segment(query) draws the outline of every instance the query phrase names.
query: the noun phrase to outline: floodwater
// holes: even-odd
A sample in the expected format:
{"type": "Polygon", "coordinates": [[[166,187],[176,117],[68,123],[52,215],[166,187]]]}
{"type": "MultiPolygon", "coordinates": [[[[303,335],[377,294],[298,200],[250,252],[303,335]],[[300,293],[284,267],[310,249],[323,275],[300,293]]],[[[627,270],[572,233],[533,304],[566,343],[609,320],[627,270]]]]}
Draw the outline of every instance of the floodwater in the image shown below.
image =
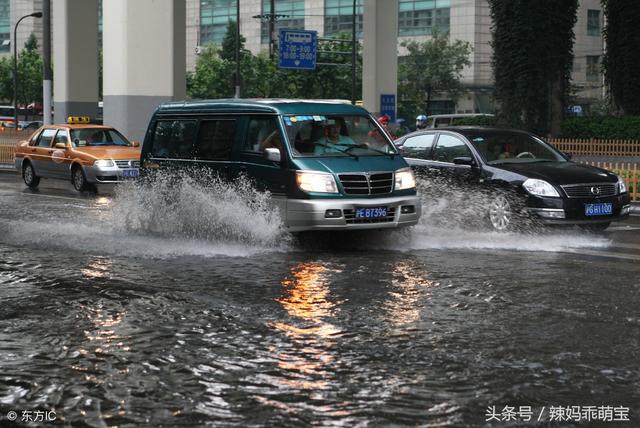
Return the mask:
{"type": "Polygon", "coordinates": [[[607,249],[611,239],[574,230],[521,234],[497,234],[440,221],[451,208],[446,201],[430,201],[420,225],[406,230],[298,240],[285,233],[268,207],[268,197],[239,182],[232,190],[217,183],[197,184],[187,181],[157,183],[152,192],[129,185],[118,188],[116,194],[74,199],[20,191],[0,193],[0,426],[8,411],[55,410],[56,422],[76,426],[513,426],[523,422],[488,422],[487,409],[531,406],[534,424],[563,426],[549,421],[551,406],[619,406],[629,408],[629,426],[637,426],[640,407],[640,286],[637,260],[616,261],[580,254],[576,249],[607,249]],[[180,195],[167,203],[165,194],[180,195]]]}

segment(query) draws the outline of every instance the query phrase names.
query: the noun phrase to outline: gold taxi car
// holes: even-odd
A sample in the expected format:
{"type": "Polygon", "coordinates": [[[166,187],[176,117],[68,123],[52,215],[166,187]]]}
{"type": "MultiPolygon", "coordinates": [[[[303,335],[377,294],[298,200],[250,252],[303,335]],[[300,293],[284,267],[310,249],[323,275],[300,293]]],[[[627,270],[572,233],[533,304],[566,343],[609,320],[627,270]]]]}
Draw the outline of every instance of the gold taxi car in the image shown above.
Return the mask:
{"type": "Polygon", "coordinates": [[[15,167],[21,174],[26,185],[31,188],[37,188],[41,178],[52,178],[70,180],[76,190],[83,191],[97,183],[115,183],[125,179],[137,177],[139,172],[140,156],[139,144],[130,142],[113,127],[90,124],[88,118],[80,117],[70,117],[67,124],[41,126],[27,141],[22,141],[17,144],[15,152],[15,167]]]}

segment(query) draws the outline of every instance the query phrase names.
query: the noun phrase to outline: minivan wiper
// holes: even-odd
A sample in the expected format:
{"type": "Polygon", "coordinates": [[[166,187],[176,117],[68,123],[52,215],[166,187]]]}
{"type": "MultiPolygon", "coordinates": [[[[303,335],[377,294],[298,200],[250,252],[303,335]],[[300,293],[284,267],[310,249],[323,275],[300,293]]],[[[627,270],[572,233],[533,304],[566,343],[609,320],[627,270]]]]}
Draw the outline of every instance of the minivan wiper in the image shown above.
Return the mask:
{"type": "Polygon", "coordinates": [[[363,143],[359,144],[351,144],[346,150],[345,148],[346,151],[351,150],[355,148],[361,148],[373,151],[384,155],[389,155],[392,160],[395,154],[396,153],[390,152],[392,153],[388,152],[378,149],[374,148],[366,144],[363,143]]]}
{"type": "Polygon", "coordinates": [[[319,142],[315,142],[314,144],[323,147],[335,150],[338,152],[343,153],[355,158],[356,159],[358,159],[358,156],[352,153],[350,153],[348,148],[344,150],[336,148],[335,146],[351,146],[353,145],[341,144],[335,144],[331,146],[327,144],[319,142]]]}

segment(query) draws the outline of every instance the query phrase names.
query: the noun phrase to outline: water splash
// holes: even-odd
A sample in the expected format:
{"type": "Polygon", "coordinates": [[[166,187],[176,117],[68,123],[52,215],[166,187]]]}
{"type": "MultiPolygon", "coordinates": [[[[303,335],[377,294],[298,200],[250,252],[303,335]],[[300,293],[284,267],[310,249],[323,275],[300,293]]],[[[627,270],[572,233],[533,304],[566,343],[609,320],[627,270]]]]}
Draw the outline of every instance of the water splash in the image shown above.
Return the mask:
{"type": "Polygon", "coordinates": [[[181,238],[206,240],[216,242],[237,242],[265,247],[280,246],[287,238],[285,229],[277,209],[272,206],[271,195],[267,192],[258,192],[249,180],[242,177],[232,182],[225,182],[210,172],[204,171],[192,172],[182,171],[171,174],[157,174],[135,183],[126,183],[117,189],[112,209],[113,218],[124,220],[119,223],[123,232],[129,232],[181,238]]]}

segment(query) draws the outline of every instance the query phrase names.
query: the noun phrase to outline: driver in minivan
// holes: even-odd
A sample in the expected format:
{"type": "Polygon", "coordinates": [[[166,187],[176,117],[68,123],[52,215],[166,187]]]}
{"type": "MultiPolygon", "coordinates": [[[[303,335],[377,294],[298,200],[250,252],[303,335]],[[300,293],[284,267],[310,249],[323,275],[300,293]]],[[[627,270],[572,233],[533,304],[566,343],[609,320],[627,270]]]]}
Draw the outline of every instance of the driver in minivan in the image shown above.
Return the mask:
{"type": "Polygon", "coordinates": [[[346,151],[344,146],[354,145],[357,144],[349,137],[341,134],[341,123],[334,119],[328,119],[324,127],[324,137],[317,141],[314,151],[316,155],[328,153],[337,153],[346,151]]]}

